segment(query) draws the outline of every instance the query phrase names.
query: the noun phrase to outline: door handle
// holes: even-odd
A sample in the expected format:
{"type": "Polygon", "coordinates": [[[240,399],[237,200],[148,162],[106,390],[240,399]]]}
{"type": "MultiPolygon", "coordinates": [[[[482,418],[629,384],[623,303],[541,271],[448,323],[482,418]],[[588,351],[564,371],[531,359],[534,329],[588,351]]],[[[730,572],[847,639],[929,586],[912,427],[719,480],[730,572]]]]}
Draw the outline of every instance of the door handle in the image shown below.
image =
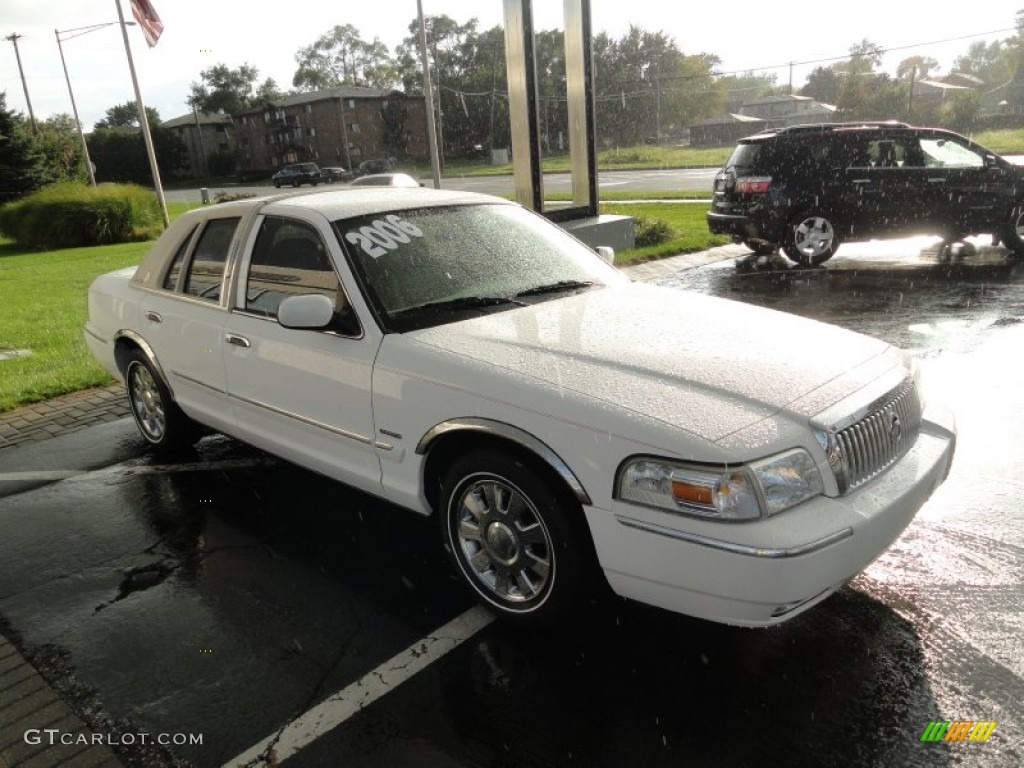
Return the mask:
{"type": "Polygon", "coordinates": [[[250,348],[252,343],[246,338],[239,335],[228,333],[225,337],[227,343],[246,348],[250,348]]]}
{"type": "Polygon", "coordinates": [[[155,323],[162,323],[162,316],[158,312],[152,311],[146,311],[145,315],[147,319],[155,323]]]}
{"type": "Polygon", "coordinates": [[[928,183],[942,183],[948,180],[944,177],[935,177],[933,178],[929,178],[927,179],[928,183]]]}
{"type": "Polygon", "coordinates": [[[872,180],[870,179],[864,178],[862,179],[853,179],[852,178],[851,183],[858,184],[863,184],[868,183],[872,180]]]}

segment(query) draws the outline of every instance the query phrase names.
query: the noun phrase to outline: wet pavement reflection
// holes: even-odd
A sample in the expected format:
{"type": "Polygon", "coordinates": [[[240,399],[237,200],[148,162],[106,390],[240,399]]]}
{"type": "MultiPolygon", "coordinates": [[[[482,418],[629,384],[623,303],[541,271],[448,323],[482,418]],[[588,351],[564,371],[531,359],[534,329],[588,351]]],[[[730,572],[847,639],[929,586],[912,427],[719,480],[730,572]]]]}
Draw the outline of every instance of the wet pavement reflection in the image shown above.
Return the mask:
{"type": "MultiPolygon", "coordinates": [[[[769,306],[874,334],[914,351],[925,367],[929,393],[953,404],[961,430],[952,474],[894,546],[835,596],[780,627],[760,631],[724,627],[597,595],[561,628],[529,634],[494,623],[287,760],[287,766],[897,766],[1017,766],[1024,762],[1024,482],[1024,365],[1024,269],[995,247],[946,256],[909,240],[903,249],[848,246],[820,269],[798,269],[776,259],[717,263],[681,274],[667,284],[769,306]],[[929,721],[997,720],[992,737],[985,744],[920,742],[929,721]]],[[[4,631],[98,730],[203,733],[204,745],[157,749],[122,748],[118,755],[130,766],[221,765],[332,694],[353,683],[472,606],[441,551],[436,524],[219,436],[206,437],[194,453],[158,466],[125,421],[94,442],[88,473],[58,482],[0,489],[0,615],[4,631]]],[[[62,469],[78,461],[83,439],[48,441],[43,469],[62,469]]]]}

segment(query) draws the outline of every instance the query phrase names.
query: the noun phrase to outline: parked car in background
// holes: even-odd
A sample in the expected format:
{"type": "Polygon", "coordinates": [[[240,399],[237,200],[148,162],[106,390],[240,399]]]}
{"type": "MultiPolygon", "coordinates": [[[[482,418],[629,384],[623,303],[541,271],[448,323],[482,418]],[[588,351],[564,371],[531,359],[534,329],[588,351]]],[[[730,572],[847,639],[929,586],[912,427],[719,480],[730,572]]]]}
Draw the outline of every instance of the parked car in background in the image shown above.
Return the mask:
{"type": "Polygon", "coordinates": [[[352,181],[352,186],[379,186],[402,187],[418,187],[423,185],[410,175],[403,173],[383,173],[381,174],[372,174],[358,177],[352,181]]]}
{"type": "MultiPolygon", "coordinates": [[[[126,383],[129,403],[141,436],[160,452],[189,447],[201,434],[199,423],[438,521],[439,535],[461,581],[498,616],[525,625],[543,625],[567,614],[589,585],[606,582],[619,595],[694,616],[741,625],[776,625],[825,599],[876,558],[900,534],[949,470],[956,439],[952,416],[922,392],[911,357],[882,341],[795,316],[724,299],[632,282],[600,255],[540,215],[496,197],[433,189],[365,187],[254,198],[193,210],[174,221],[138,266],[98,277],[89,290],[86,342],[104,368],[126,383]]],[[[364,542],[387,553],[388,541],[364,542]]]]}
{"type": "Polygon", "coordinates": [[[320,169],[321,176],[321,180],[327,183],[332,183],[336,181],[350,181],[353,177],[352,172],[343,167],[324,167],[320,169]]]}
{"type": "Polygon", "coordinates": [[[393,166],[392,162],[388,159],[381,158],[362,161],[353,173],[355,177],[389,172],[393,166]]]}
{"type": "Polygon", "coordinates": [[[1016,254],[1024,254],[1024,169],[964,137],[943,129],[915,127],[902,123],[839,123],[797,126],[765,131],[741,140],[714,180],[713,203],[707,215],[710,232],[729,235],[757,252],[770,253],[781,247],[789,259],[804,264],[820,264],[831,257],[842,242],[921,234],[940,235],[948,244],[975,234],[992,234],[1016,254]]]}
{"type": "Polygon", "coordinates": [[[321,169],[314,163],[309,162],[287,165],[272,176],[273,185],[278,188],[288,185],[298,187],[306,183],[316,186],[321,180],[321,169]]]}

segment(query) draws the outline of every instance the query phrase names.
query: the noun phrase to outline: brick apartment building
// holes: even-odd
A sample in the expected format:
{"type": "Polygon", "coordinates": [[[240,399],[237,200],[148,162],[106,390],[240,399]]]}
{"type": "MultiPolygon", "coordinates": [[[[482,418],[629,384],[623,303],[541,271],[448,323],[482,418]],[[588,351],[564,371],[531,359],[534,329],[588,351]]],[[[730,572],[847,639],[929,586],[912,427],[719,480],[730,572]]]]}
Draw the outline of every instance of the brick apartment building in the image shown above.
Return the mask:
{"type": "Polygon", "coordinates": [[[216,163],[210,168],[211,157],[218,156],[232,158],[236,148],[233,123],[230,117],[224,114],[191,112],[179,117],[164,121],[161,126],[170,130],[181,139],[187,150],[186,160],[187,164],[181,171],[182,175],[198,178],[204,177],[209,170],[215,174],[226,169],[216,167],[216,163]]]}
{"type": "Polygon", "coordinates": [[[343,86],[293,95],[233,116],[240,175],[251,177],[274,172],[285,164],[297,162],[314,162],[321,166],[356,167],[363,160],[386,157],[422,159],[428,156],[425,107],[423,97],[407,97],[402,92],[363,87],[343,86]]]}

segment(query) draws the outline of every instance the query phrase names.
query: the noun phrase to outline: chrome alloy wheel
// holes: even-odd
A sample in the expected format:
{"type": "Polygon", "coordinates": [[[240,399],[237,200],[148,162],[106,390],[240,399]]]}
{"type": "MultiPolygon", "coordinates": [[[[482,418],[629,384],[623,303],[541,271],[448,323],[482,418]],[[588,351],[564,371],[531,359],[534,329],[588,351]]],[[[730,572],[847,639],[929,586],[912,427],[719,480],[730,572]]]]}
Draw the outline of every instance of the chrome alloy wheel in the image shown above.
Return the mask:
{"type": "Polygon", "coordinates": [[[157,443],[163,438],[166,428],[166,416],[164,403],[156,381],[145,365],[136,361],[129,366],[128,375],[128,385],[130,401],[134,416],[139,427],[149,441],[157,443]]]}
{"type": "Polygon", "coordinates": [[[831,255],[836,237],[833,225],[825,218],[818,216],[810,216],[801,221],[796,227],[793,236],[793,246],[809,263],[813,263],[827,255],[831,255]]]}
{"type": "Polygon", "coordinates": [[[484,591],[507,603],[526,604],[543,598],[553,578],[553,547],[551,537],[541,517],[528,497],[504,478],[489,475],[466,479],[462,492],[453,505],[454,543],[462,549],[460,560],[472,569],[472,575],[484,591]]]}

